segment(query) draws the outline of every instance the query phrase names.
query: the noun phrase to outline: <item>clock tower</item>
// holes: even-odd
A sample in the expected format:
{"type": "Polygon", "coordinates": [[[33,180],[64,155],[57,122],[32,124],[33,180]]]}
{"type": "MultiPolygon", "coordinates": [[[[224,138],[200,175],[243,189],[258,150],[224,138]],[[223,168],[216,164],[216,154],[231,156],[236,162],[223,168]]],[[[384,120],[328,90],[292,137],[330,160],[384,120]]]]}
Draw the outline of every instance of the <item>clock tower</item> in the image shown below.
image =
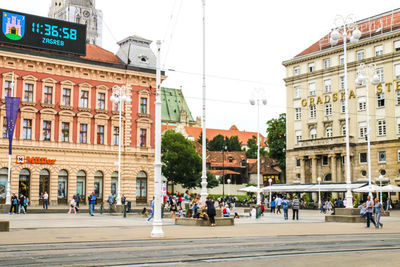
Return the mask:
{"type": "Polygon", "coordinates": [[[102,11],[95,8],[95,0],[52,0],[48,16],[51,18],[53,18],[87,25],[87,35],[86,39],[88,43],[100,46],[102,45],[102,17],[103,19],[102,11]]]}

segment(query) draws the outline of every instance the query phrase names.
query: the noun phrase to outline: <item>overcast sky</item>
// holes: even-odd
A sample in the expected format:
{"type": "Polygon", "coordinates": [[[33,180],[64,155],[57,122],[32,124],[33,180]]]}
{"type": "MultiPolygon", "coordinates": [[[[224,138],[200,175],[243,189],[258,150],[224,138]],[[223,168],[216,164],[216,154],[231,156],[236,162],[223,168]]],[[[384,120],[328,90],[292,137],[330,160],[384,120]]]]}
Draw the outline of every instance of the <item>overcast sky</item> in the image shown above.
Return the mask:
{"type": "MultiPolygon", "coordinates": [[[[394,0],[377,2],[368,0],[349,0],[324,1],[318,0],[296,1],[291,0],[281,1],[253,0],[206,0],[206,59],[207,87],[207,127],[226,129],[235,124],[240,130],[257,131],[257,109],[248,103],[255,88],[263,88],[268,104],[260,109],[260,130],[264,135],[266,121],[286,111],[286,96],[284,83],[285,71],[281,61],[290,59],[328,33],[333,26],[333,19],[338,14],[354,14],[358,20],[399,8],[399,2],[394,0]]],[[[103,47],[115,53],[118,49],[116,42],[135,34],[151,40],[163,40],[162,66],[176,71],[167,71],[168,78],[162,86],[177,88],[182,87],[193,116],[201,116],[202,104],[202,0],[96,0],[96,6],[103,11],[103,47]]],[[[0,0],[2,8],[43,16],[47,16],[51,0],[0,0]]]]}

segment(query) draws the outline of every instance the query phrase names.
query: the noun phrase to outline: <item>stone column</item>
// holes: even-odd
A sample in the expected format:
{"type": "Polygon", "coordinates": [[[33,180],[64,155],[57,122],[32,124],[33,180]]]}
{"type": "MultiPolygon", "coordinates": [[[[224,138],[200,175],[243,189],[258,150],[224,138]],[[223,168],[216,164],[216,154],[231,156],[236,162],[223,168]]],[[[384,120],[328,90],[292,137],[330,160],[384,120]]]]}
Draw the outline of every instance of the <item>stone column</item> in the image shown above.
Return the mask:
{"type": "Polygon", "coordinates": [[[314,156],[309,157],[312,159],[312,183],[317,183],[317,158],[318,157],[314,156]]]}
{"type": "Polygon", "coordinates": [[[300,182],[301,180],[301,184],[305,184],[305,176],[306,170],[305,172],[306,164],[306,159],[303,157],[300,158],[301,164],[300,169],[301,167],[301,174],[300,172],[301,177],[300,182]]]}
{"type": "Polygon", "coordinates": [[[330,155],[331,161],[331,168],[332,182],[335,183],[337,182],[337,168],[336,161],[337,163],[336,155],[334,154],[332,155],[330,155]]]}
{"type": "Polygon", "coordinates": [[[53,206],[58,204],[58,172],[54,171],[50,171],[49,192],[48,191],[49,197],[49,205],[51,205],[53,206]]]}
{"type": "Polygon", "coordinates": [[[30,204],[33,206],[38,206],[39,204],[39,176],[40,171],[36,169],[33,169],[31,173],[30,180],[30,204]]]}

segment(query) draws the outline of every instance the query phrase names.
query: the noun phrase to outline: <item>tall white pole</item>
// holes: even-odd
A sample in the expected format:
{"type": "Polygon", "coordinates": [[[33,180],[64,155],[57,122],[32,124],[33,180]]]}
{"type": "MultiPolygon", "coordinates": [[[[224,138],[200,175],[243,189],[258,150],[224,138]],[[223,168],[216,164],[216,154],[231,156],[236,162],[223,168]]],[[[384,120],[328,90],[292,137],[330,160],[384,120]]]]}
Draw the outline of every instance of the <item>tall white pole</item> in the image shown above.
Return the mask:
{"type": "Polygon", "coordinates": [[[348,85],[347,62],[347,34],[346,25],[344,25],[343,33],[344,55],[344,75],[345,97],[345,116],[346,138],[346,178],[347,176],[346,183],[346,190],[347,188],[346,197],[346,208],[353,208],[353,204],[351,188],[351,184],[350,163],[350,158],[349,135],[349,131],[350,133],[349,124],[349,118],[348,95],[348,85]]]}
{"type": "Polygon", "coordinates": [[[206,161],[206,88],[205,65],[205,10],[206,0],[202,0],[203,16],[203,71],[202,98],[203,107],[202,118],[202,166],[201,187],[202,185],[201,192],[201,200],[200,200],[203,205],[205,204],[205,201],[208,195],[207,188],[207,184],[206,161]]]}
{"type": "Polygon", "coordinates": [[[259,128],[259,105],[260,100],[258,98],[257,100],[257,190],[258,188],[257,195],[257,205],[261,205],[260,186],[260,147],[259,128]]]}
{"type": "MultiPolygon", "coordinates": [[[[10,154],[9,153],[8,170],[7,186],[6,195],[6,204],[9,205],[11,204],[11,168],[11,159],[12,155],[10,154]]],[[[12,74],[11,91],[11,96],[13,96],[14,86],[14,71],[12,74]]]]}
{"type": "Polygon", "coordinates": [[[369,191],[369,195],[372,199],[371,179],[371,158],[370,139],[370,131],[371,133],[370,126],[370,122],[369,103],[369,81],[370,83],[369,77],[366,81],[366,102],[367,122],[367,149],[368,157],[367,155],[368,165],[368,177],[369,191]]]}
{"type": "Polygon", "coordinates": [[[161,158],[161,98],[161,80],[160,63],[160,59],[161,41],[157,40],[157,54],[156,77],[156,91],[155,114],[155,151],[154,174],[154,213],[153,228],[151,233],[151,237],[163,237],[164,233],[162,228],[161,209],[161,171],[162,167],[161,158]]]}
{"type": "Polygon", "coordinates": [[[121,205],[121,189],[120,191],[121,185],[120,187],[121,179],[121,140],[122,130],[121,126],[122,122],[121,118],[122,114],[122,105],[121,96],[122,88],[118,88],[120,89],[119,102],[119,134],[118,139],[119,137],[118,154],[118,174],[117,193],[117,205],[121,205]]]}

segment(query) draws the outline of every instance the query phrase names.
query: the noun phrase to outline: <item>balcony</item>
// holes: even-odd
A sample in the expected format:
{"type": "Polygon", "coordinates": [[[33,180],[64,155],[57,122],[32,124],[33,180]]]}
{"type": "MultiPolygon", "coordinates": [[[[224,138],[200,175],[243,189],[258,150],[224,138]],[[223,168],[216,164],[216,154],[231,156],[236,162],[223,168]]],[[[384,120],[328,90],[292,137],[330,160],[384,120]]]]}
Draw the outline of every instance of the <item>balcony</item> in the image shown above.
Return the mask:
{"type": "MultiPolygon", "coordinates": [[[[302,140],[295,146],[298,147],[307,147],[324,146],[341,145],[345,145],[345,136],[337,136],[335,137],[329,137],[313,139],[302,140]]],[[[353,136],[349,136],[349,143],[354,143],[353,136]]]]}

